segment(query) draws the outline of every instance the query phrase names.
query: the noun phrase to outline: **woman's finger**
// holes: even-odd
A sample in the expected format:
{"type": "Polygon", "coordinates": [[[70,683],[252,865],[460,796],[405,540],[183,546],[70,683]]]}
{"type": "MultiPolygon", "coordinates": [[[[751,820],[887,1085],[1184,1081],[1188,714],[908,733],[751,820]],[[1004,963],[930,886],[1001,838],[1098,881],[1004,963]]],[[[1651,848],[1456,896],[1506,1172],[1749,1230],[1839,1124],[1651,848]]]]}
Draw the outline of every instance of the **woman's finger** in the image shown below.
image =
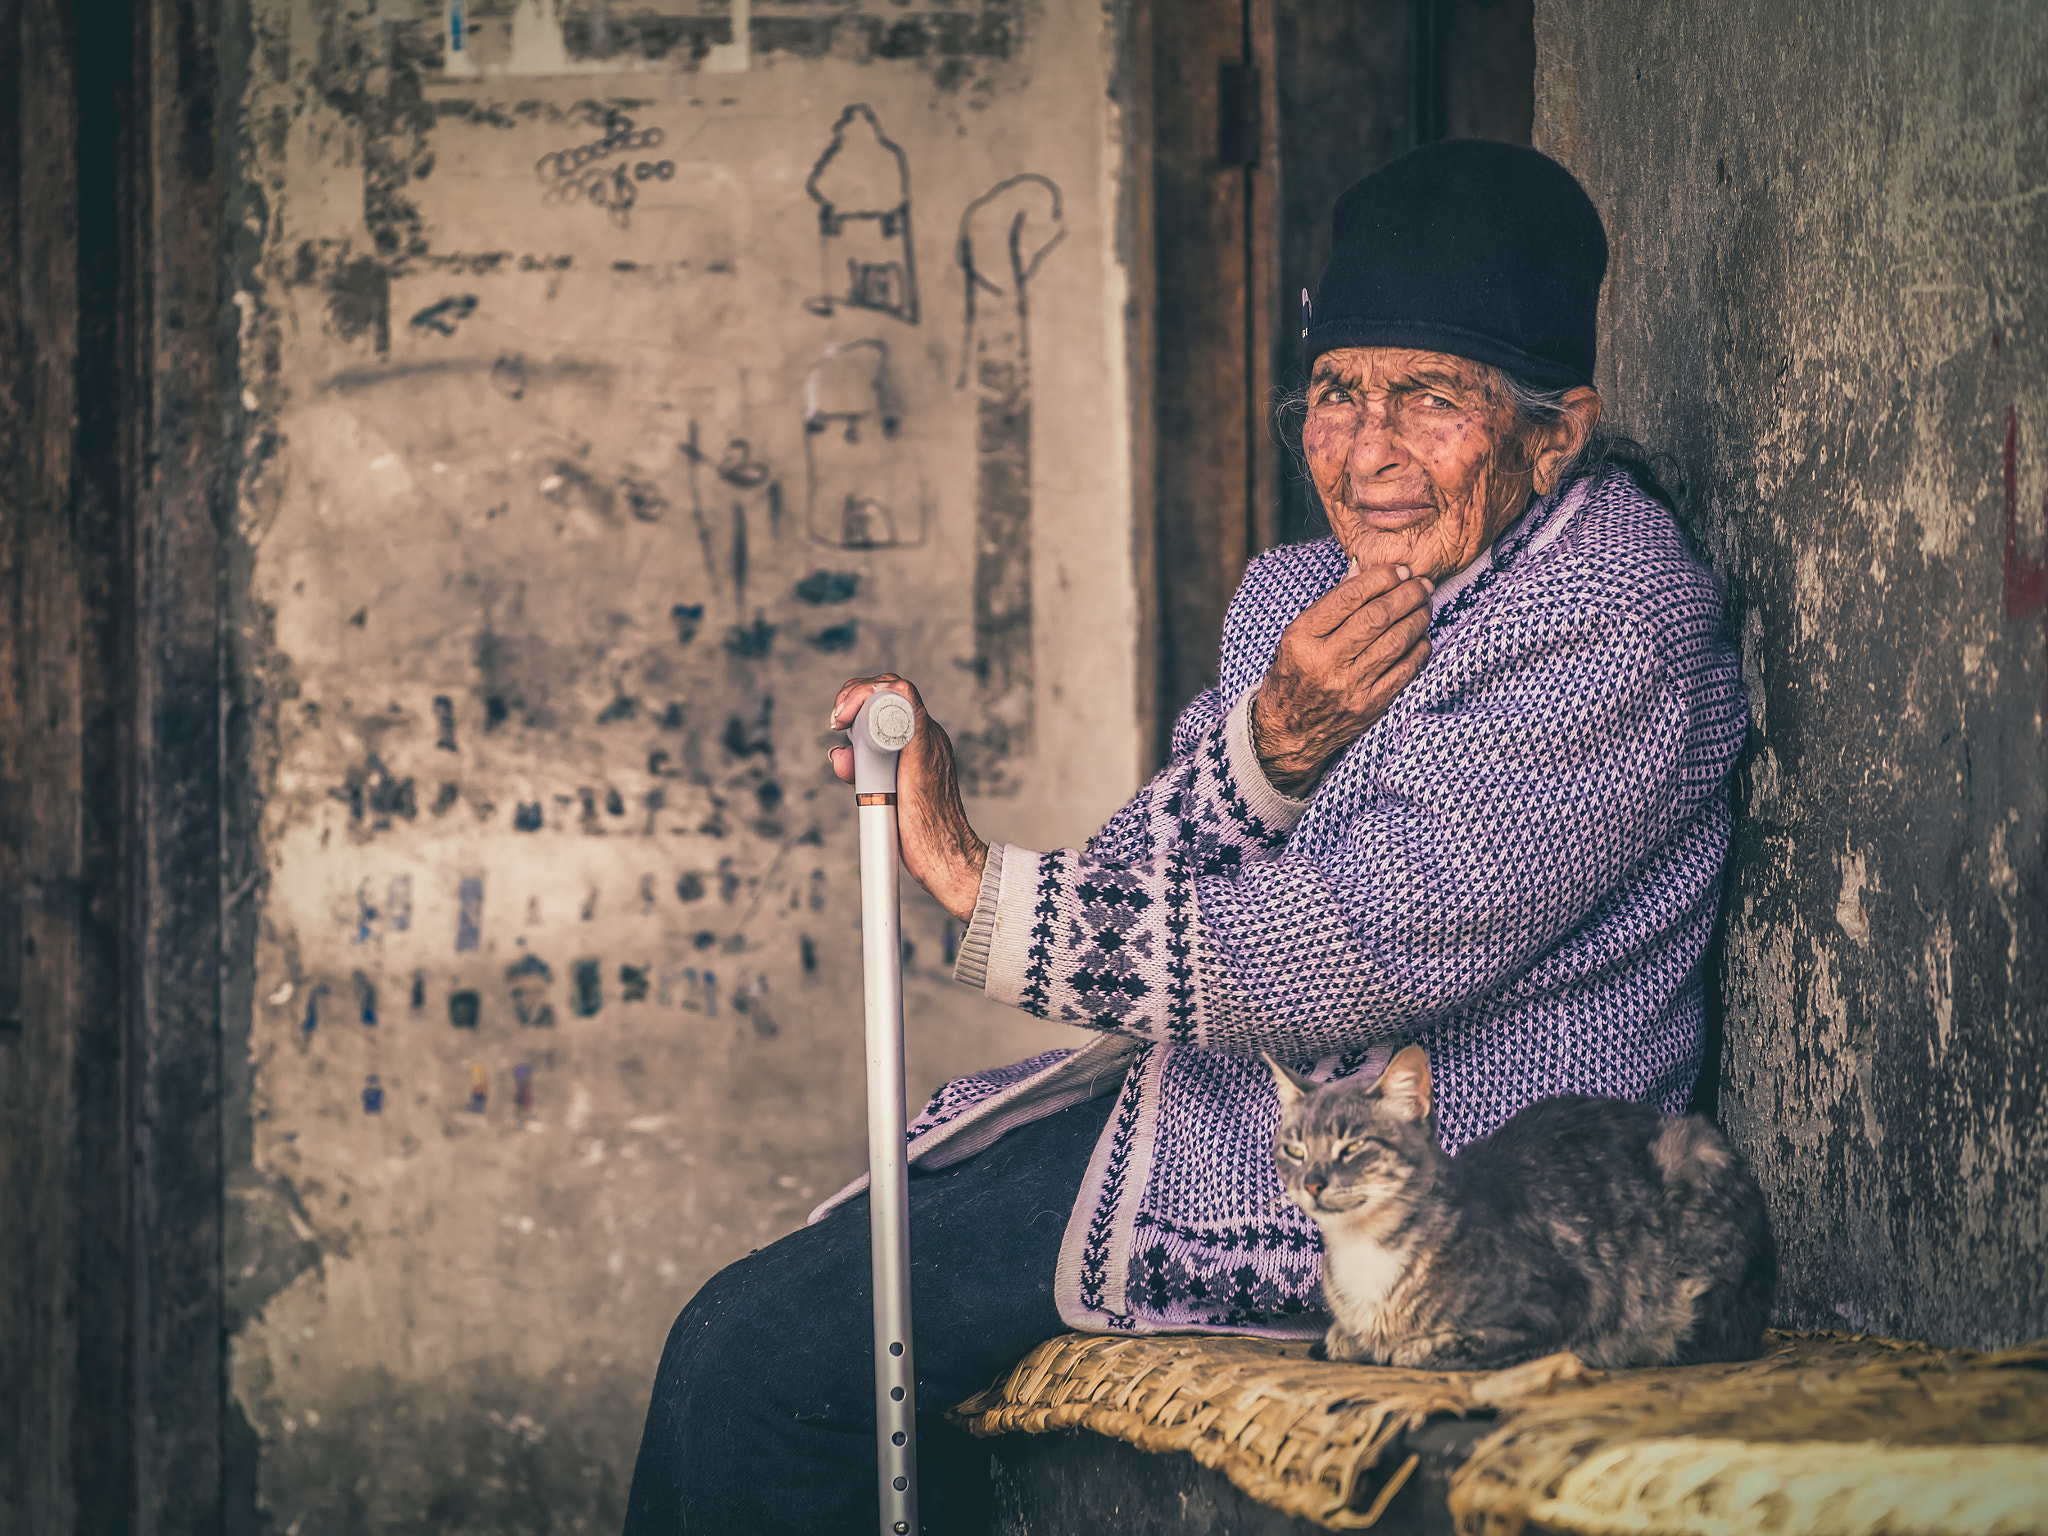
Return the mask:
{"type": "Polygon", "coordinates": [[[1362,607],[1355,620],[1377,621],[1378,627],[1385,628],[1416,609],[1428,607],[1434,588],[1427,578],[1411,577],[1390,588],[1362,607]]]}
{"type": "Polygon", "coordinates": [[[829,718],[829,729],[845,729],[850,727],[861,706],[871,694],[880,689],[886,688],[908,699],[921,710],[922,704],[915,688],[904,679],[892,672],[854,679],[843,684],[836,697],[829,718]]]}
{"type": "Polygon", "coordinates": [[[1304,618],[1311,617],[1311,632],[1324,639],[1332,637],[1363,609],[1411,578],[1409,567],[1381,564],[1357,568],[1304,611],[1304,618]]]}
{"type": "Polygon", "coordinates": [[[1346,667],[1355,681],[1369,684],[1374,676],[1394,664],[1428,633],[1432,615],[1426,602],[1399,615],[1376,633],[1368,630],[1355,638],[1356,649],[1346,658],[1346,667]]]}
{"type": "Polygon", "coordinates": [[[1376,714],[1383,714],[1396,696],[1412,683],[1427,662],[1431,653],[1431,646],[1426,633],[1391,666],[1379,676],[1376,687],[1379,697],[1376,714]]]}
{"type": "Polygon", "coordinates": [[[851,747],[835,747],[828,752],[828,763],[836,777],[845,782],[853,783],[854,773],[853,753],[851,747]]]}

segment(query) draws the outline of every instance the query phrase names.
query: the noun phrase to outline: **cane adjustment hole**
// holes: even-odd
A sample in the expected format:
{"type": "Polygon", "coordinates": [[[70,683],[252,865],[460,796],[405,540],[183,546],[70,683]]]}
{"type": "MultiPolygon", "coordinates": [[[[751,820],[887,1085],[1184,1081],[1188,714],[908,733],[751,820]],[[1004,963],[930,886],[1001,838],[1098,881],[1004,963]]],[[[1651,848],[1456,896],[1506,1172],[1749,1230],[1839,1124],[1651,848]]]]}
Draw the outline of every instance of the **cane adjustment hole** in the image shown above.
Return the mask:
{"type": "Polygon", "coordinates": [[[893,1356],[900,1356],[904,1353],[903,1346],[900,1342],[892,1342],[889,1347],[889,1353],[893,1356]]]}
{"type": "Polygon", "coordinates": [[[893,1401],[902,1401],[905,1395],[903,1388],[899,1386],[890,1388],[890,1396],[893,1401]]]}
{"type": "Polygon", "coordinates": [[[893,1487],[898,1491],[904,1491],[907,1486],[907,1482],[906,1478],[899,1476],[893,1480],[893,1487]]]}

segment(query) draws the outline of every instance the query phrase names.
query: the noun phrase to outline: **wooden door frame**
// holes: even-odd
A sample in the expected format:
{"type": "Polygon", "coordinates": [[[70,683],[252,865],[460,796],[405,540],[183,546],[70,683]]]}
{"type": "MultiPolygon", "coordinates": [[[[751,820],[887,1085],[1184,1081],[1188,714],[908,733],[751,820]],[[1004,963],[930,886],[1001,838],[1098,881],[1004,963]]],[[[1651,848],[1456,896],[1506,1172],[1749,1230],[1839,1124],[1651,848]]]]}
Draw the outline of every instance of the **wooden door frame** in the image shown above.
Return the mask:
{"type": "Polygon", "coordinates": [[[0,1228],[18,1236],[0,1251],[0,1396],[19,1408],[19,1432],[0,1437],[0,1525],[34,1535],[218,1530],[223,1522],[225,1387],[221,1083],[228,888],[247,860],[246,821],[224,815],[223,553],[232,525],[235,412],[224,191],[229,186],[220,0],[7,0],[0,10],[0,240],[16,279],[0,304],[0,972],[0,1067],[14,1101],[0,1134],[0,1228]]]}
{"type": "Polygon", "coordinates": [[[1277,447],[1272,427],[1273,358],[1282,305],[1278,294],[1279,122],[1273,0],[1179,0],[1166,18],[1147,0],[1138,0],[1146,17],[1150,236],[1151,387],[1144,414],[1151,434],[1153,642],[1143,660],[1156,676],[1154,761],[1165,761],[1173,720],[1192,697],[1215,682],[1222,618],[1246,564],[1276,538],[1277,447]]]}

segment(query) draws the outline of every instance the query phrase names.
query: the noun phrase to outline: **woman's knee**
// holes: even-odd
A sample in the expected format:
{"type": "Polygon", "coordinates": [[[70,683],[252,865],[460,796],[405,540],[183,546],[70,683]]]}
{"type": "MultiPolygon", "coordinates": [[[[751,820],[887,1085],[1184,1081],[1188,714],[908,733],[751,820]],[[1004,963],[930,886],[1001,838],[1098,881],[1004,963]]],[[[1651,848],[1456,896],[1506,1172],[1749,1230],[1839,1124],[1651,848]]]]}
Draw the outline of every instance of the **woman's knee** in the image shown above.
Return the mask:
{"type": "Polygon", "coordinates": [[[710,1277],[682,1309],[671,1330],[658,1371],[657,1395],[708,1388],[745,1398],[776,1395],[794,1358],[809,1362],[828,1339],[844,1349],[843,1302],[853,1299],[860,1314],[857,1340],[866,1340],[865,1243],[861,1243],[857,1273],[848,1274],[838,1244],[818,1228],[808,1228],[783,1238],[725,1267],[710,1277]]]}

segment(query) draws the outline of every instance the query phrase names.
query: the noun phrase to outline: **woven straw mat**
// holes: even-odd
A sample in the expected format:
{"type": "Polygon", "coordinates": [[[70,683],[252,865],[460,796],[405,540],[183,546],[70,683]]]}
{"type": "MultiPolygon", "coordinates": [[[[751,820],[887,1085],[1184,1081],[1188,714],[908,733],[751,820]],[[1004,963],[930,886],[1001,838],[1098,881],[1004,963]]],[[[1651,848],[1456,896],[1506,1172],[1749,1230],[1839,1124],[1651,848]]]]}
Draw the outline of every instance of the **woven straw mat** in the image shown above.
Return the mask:
{"type": "Polygon", "coordinates": [[[1274,1509],[1338,1530],[1370,1527],[1418,1463],[1392,1454],[1405,1431],[1439,1415],[1491,1418],[1497,1426],[1453,1475],[1449,1506],[1463,1536],[1512,1536],[1527,1527],[1595,1536],[2020,1536],[2048,1532],[2048,1340],[1991,1355],[1860,1336],[1771,1333],[1760,1359],[1732,1364],[1600,1373],[1563,1354],[1497,1373],[1429,1372],[1310,1361],[1306,1344],[1214,1336],[1060,1336],[1032,1352],[1002,1382],[956,1408],[956,1419],[978,1436],[1085,1428],[1154,1452],[1186,1452],[1274,1509]]]}

